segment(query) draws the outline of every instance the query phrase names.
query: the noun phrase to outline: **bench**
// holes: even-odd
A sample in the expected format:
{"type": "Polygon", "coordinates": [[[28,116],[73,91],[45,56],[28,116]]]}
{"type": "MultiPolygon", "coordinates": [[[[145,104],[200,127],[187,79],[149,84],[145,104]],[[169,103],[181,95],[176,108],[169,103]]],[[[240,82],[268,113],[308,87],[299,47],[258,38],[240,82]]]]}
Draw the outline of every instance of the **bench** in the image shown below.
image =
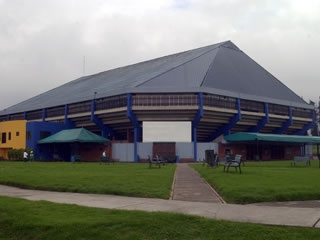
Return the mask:
{"type": "Polygon", "coordinates": [[[168,162],[167,161],[162,159],[157,155],[156,156],[151,158],[152,157],[148,156],[149,168],[153,167],[151,166],[153,165],[158,166],[160,168],[162,163],[162,165],[164,165],[168,162]]]}
{"type": "Polygon", "coordinates": [[[295,166],[296,163],[306,163],[307,167],[308,165],[311,166],[311,164],[310,157],[308,156],[294,156],[293,160],[291,162],[291,166],[295,166]]]}
{"type": "Polygon", "coordinates": [[[170,163],[176,163],[177,156],[176,158],[176,156],[168,156],[167,158],[167,162],[170,163]]]}
{"type": "Polygon", "coordinates": [[[100,164],[103,163],[110,163],[110,162],[114,163],[114,161],[110,158],[107,156],[102,156],[100,159],[100,164]]]}
{"type": "Polygon", "coordinates": [[[230,167],[234,167],[237,172],[237,169],[239,169],[240,174],[242,173],[241,168],[241,155],[236,155],[234,159],[227,159],[224,165],[224,172],[226,171],[228,172],[230,167]]]}
{"type": "Polygon", "coordinates": [[[80,155],[72,155],[71,158],[71,162],[75,163],[76,162],[81,162],[82,160],[80,155]]]}

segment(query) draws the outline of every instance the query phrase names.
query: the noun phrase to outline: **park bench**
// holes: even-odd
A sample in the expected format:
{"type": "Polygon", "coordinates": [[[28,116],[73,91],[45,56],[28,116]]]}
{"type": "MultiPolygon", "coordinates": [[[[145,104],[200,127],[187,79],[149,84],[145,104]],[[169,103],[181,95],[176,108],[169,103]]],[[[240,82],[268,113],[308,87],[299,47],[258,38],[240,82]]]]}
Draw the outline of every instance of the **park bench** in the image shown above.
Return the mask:
{"type": "Polygon", "coordinates": [[[107,156],[102,156],[100,159],[100,163],[112,163],[110,162],[114,163],[114,161],[110,158],[107,156]]]}
{"type": "Polygon", "coordinates": [[[76,162],[81,162],[82,160],[80,155],[72,155],[71,158],[71,162],[75,163],[76,162]]]}
{"type": "Polygon", "coordinates": [[[224,165],[224,172],[226,171],[228,172],[230,167],[234,167],[237,172],[237,169],[239,169],[240,174],[242,173],[241,170],[241,155],[235,155],[235,158],[233,159],[227,159],[224,165]]]}
{"type": "Polygon", "coordinates": [[[177,157],[175,156],[168,156],[167,159],[167,163],[176,163],[176,161],[177,157]]]}
{"type": "Polygon", "coordinates": [[[311,163],[310,158],[309,156],[294,156],[293,160],[291,162],[291,166],[295,166],[296,163],[306,163],[307,167],[309,165],[310,167],[311,163]]]}
{"type": "Polygon", "coordinates": [[[151,158],[149,154],[148,158],[149,166],[150,169],[152,166],[153,165],[158,166],[160,169],[162,163],[163,166],[164,165],[168,162],[167,161],[162,159],[157,155],[156,156],[151,158]]]}

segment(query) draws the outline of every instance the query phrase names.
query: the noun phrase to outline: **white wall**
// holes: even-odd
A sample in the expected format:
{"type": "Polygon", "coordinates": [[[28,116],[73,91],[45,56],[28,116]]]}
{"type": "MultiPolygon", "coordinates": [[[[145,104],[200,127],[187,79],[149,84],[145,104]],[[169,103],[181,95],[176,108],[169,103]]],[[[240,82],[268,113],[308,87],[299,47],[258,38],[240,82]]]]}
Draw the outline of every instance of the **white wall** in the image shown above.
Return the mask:
{"type": "Polygon", "coordinates": [[[219,152],[218,151],[218,143],[215,143],[212,142],[208,143],[197,143],[197,161],[201,161],[205,159],[205,150],[214,150],[215,153],[219,152]]]}
{"type": "Polygon", "coordinates": [[[112,158],[115,159],[119,159],[119,161],[128,162],[134,162],[134,144],[132,143],[113,143],[112,146],[112,158]]]}
{"type": "Polygon", "coordinates": [[[191,142],[191,122],[164,122],[146,121],[148,122],[143,122],[143,142],[191,142]]]}

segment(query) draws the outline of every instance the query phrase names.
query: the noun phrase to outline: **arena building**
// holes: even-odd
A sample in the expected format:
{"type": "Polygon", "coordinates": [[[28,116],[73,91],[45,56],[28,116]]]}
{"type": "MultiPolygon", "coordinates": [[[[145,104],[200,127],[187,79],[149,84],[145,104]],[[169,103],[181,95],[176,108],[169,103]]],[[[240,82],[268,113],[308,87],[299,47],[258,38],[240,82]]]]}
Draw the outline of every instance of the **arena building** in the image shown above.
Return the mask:
{"type": "MultiPolygon", "coordinates": [[[[23,121],[27,135],[26,146],[36,150],[36,159],[41,159],[41,151],[37,143],[42,138],[64,129],[84,128],[112,140],[112,158],[119,150],[117,144],[131,143],[129,152],[121,150],[127,154],[124,158],[129,161],[138,161],[149,155],[159,154],[160,149],[149,144],[146,148],[141,146],[142,140],[143,123],[151,121],[179,121],[190,122],[192,139],[187,148],[192,150],[188,155],[180,158],[196,160],[204,156],[203,150],[218,142],[224,142],[223,137],[238,132],[250,132],[295,135],[305,135],[315,122],[315,115],[314,106],[310,105],[271,74],[248,56],[230,41],[220,43],[167,56],[79,78],[5,109],[0,112],[0,128],[2,140],[0,148],[10,149],[15,146],[8,143],[8,132],[15,132],[11,125],[9,130],[4,123],[12,121],[23,121]]],[[[246,147],[245,151],[248,159],[253,158],[257,153],[254,147],[246,147]]],[[[175,151],[163,155],[182,153],[186,149],[177,151],[177,145],[175,151]]],[[[213,149],[218,151],[218,145],[214,145],[213,149]]],[[[278,151],[275,147],[269,151],[278,151]]],[[[46,159],[51,157],[45,153],[46,159]]]]}

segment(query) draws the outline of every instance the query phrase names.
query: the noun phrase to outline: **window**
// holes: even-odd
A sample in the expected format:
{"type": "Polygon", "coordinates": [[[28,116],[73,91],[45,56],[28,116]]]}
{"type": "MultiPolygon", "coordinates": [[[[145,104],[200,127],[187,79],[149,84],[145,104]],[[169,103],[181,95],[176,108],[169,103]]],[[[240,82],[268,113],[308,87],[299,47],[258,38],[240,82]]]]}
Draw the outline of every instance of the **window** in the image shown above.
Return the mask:
{"type": "Polygon", "coordinates": [[[2,143],[6,143],[6,133],[5,132],[1,134],[1,141],[2,143]]]}
{"type": "Polygon", "coordinates": [[[16,136],[20,136],[20,132],[16,132],[16,136]]]}
{"type": "Polygon", "coordinates": [[[8,135],[8,140],[11,140],[11,132],[9,132],[8,135]]]}

